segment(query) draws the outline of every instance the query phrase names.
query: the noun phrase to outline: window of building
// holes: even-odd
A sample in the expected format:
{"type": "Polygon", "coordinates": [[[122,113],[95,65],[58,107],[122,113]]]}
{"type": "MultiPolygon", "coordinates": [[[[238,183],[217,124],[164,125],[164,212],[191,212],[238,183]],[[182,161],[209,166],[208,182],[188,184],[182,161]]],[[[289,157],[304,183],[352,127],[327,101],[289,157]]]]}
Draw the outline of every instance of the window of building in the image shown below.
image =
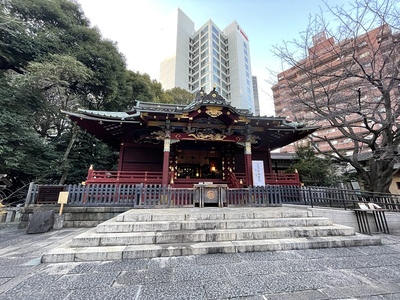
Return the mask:
{"type": "Polygon", "coordinates": [[[207,64],[209,63],[209,59],[207,56],[205,59],[201,61],[201,67],[203,67],[207,64]]]}
{"type": "Polygon", "coordinates": [[[213,67],[213,71],[215,74],[219,74],[220,72],[219,68],[218,67],[214,65],[213,67]]]}
{"type": "Polygon", "coordinates": [[[219,60],[217,58],[213,57],[213,65],[219,66],[219,60]]]}
{"type": "Polygon", "coordinates": [[[218,50],[217,52],[214,48],[213,50],[213,57],[214,57],[219,60],[219,55],[218,50]]]}
{"type": "Polygon", "coordinates": [[[208,41],[206,41],[203,45],[202,43],[201,50],[202,51],[204,51],[208,46],[208,41]]]}
{"type": "Polygon", "coordinates": [[[207,34],[208,29],[208,25],[206,26],[202,29],[201,33],[203,36],[206,32],[207,34]]]}
{"type": "Polygon", "coordinates": [[[201,74],[202,76],[206,74],[209,70],[209,67],[207,66],[205,67],[201,70],[201,74]]]}
{"type": "Polygon", "coordinates": [[[216,36],[213,32],[212,37],[213,42],[218,43],[219,41],[218,36],[216,36]]]}
{"type": "Polygon", "coordinates": [[[201,44],[203,44],[207,39],[208,41],[208,33],[206,33],[201,39],[201,44]]]}
{"type": "Polygon", "coordinates": [[[219,36],[219,30],[214,26],[212,26],[212,32],[218,36],[219,36]]]}
{"type": "Polygon", "coordinates": [[[220,79],[215,73],[213,76],[213,82],[219,85],[220,83],[220,79]]]}
{"type": "Polygon", "coordinates": [[[213,49],[214,49],[219,52],[219,46],[217,45],[218,44],[213,41],[212,43],[213,47],[213,49]]]}
{"type": "Polygon", "coordinates": [[[201,59],[204,59],[207,55],[208,57],[208,49],[206,49],[201,55],[201,59]]]}

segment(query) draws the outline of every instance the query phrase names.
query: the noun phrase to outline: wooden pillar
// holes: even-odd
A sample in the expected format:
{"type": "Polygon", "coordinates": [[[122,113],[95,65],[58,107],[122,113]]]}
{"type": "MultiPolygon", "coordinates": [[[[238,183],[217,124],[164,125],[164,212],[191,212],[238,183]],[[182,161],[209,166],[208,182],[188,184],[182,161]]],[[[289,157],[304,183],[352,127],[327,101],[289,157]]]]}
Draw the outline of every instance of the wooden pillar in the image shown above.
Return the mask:
{"type": "Polygon", "coordinates": [[[272,160],[271,156],[271,152],[270,149],[267,149],[267,155],[268,169],[268,173],[271,174],[273,173],[272,160]]]}
{"type": "Polygon", "coordinates": [[[124,158],[124,152],[125,148],[124,147],[124,143],[121,143],[120,145],[119,158],[118,167],[118,171],[122,171],[123,170],[124,158]]]}
{"type": "Polygon", "coordinates": [[[164,142],[164,147],[163,162],[162,181],[162,185],[168,185],[169,170],[169,166],[170,150],[171,140],[169,137],[165,137],[164,142]]]}
{"type": "Polygon", "coordinates": [[[89,180],[93,178],[93,165],[90,165],[89,169],[88,170],[87,180],[89,180]]]}
{"type": "Polygon", "coordinates": [[[252,161],[251,142],[246,140],[244,150],[245,150],[244,155],[245,164],[246,180],[246,184],[247,186],[251,186],[253,185],[252,170],[252,161]]]}

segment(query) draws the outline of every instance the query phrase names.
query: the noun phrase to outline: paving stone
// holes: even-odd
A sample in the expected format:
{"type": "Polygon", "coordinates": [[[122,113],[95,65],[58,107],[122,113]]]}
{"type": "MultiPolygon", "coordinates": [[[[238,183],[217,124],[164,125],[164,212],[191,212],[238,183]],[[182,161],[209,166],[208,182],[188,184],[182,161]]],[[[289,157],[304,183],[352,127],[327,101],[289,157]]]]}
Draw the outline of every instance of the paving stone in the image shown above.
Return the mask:
{"type": "MultiPolygon", "coordinates": [[[[252,296],[248,296],[238,297],[233,297],[229,298],[229,300],[263,300],[267,299],[265,298],[261,295],[256,295],[252,296]]],[[[228,300],[228,299],[227,297],[226,300],[228,300]]]]}
{"type": "Polygon", "coordinates": [[[257,261],[251,261],[249,262],[244,262],[233,264],[228,264],[225,266],[227,270],[227,271],[231,276],[250,275],[272,274],[277,271],[279,272],[279,270],[269,268],[271,266],[270,262],[262,261],[263,262],[257,261]]]}
{"type": "Polygon", "coordinates": [[[25,293],[40,292],[46,289],[63,276],[61,275],[54,275],[38,274],[34,274],[21,282],[16,286],[6,292],[6,294],[20,294],[25,293]]]}
{"type": "Polygon", "coordinates": [[[216,264],[237,263],[242,261],[243,260],[241,256],[237,253],[215,253],[217,254],[212,254],[196,256],[194,257],[196,264],[204,265],[211,264],[213,265],[216,264]]]}
{"type": "Polygon", "coordinates": [[[1,278],[0,279],[0,285],[1,285],[7,282],[13,278],[14,277],[3,277],[1,278]]]}
{"type": "Polygon", "coordinates": [[[126,286],[139,284],[141,285],[160,282],[173,282],[173,268],[162,268],[157,270],[151,269],[127,271],[121,272],[121,274],[115,279],[114,286],[126,286]]]}
{"type": "MultiPolygon", "coordinates": [[[[148,268],[150,269],[154,269],[170,267],[172,268],[181,267],[192,266],[199,263],[197,259],[197,256],[180,256],[176,257],[160,257],[149,259],[148,264],[148,268]]],[[[214,259],[212,264],[216,262],[214,259]]],[[[219,256],[222,258],[223,256],[224,255],[219,256]]],[[[224,262],[219,262],[222,263],[224,262]]]]}
{"type": "Polygon", "coordinates": [[[386,266],[384,267],[378,267],[368,268],[356,269],[358,270],[356,271],[370,279],[370,280],[382,283],[399,283],[400,281],[400,268],[397,266],[386,266]]]}
{"type": "Polygon", "coordinates": [[[99,262],[95,263],[96,267],[93,271],[96,272],[100,272],[121,271],[130,271],[135,270],[146,269],[148,266],[150,260],[148,259],[136,259],[134,260],[112,261],[99,262]]]}
{"type": "Polygon", "coordinates": [[[56,290],[48,291],[50,290],[47,290],[43,291],[28,291],[24,293],[18,292],[20,293],[15,293],[9,294],[11,293],[2,294],[0,295],[2,300],[41,300],[46,299],[59,300],[63,300],[72,292],[65,290],[56,290]]]}
{"type": "Polygon", "coordinates": [[[183,281],[190,280],[188,281],[197,280],[203,280],[221,278],[225,278],[229,276],[229,275],[226,269],[223,265],[197,265],[185,267],[175,268],[173,274],[173,279],[176,281],[183,281]]]}
{"type": "Polygon", "coordinates": [[[231,284],[234,289],[236,294],[243,297],[244,296],[251,296],[268,293],[270,289],[268,289],[264,286],[262,280],[257,276],[252,275],[248,276],[240,276],[232,278],[226,279],[231,284]]]}
{"type": "Polygon", "coordinates": [[[302,257],[309,259],[323,258],[340,257],[350,257],[354,256],[359,255],[359,253],[356,249],[356,248],[351,247],[349,248],[330,248],[314,249],[310,249],[300,250],[296,251],[296,254],[302,257]]]}
{"type": "Polygon", "coordinates": [[[120,272],[105,272],[101,273],[92,273],[74,274],[70,274],[64,275],[59,279],[57,283],[52,283],[52,289],[83,289],[99,287],[110,287],[119,273],[120,272]]]}
{"type": "Polygon", "coordinates": [[[383,293],[384,292],[380,287],[375,285],[373,286],[369,285],[364,285],[356,286],[356,285],[349,287],[338,287],[322,289],[321,292],[324,292],[323,293],[331,298],[338,299],[342,299],[356,297],[358,298],[364,296],[370,296],[379,295],[383,293]]]}
{"type": "Polygon", "coordinates": [[[65,300],[97,300],[101,299],[114,300],[119,300],[136,299],[137,294],[140,290],[140,286],[132,286],[128,287],[97,288],[93,289],[76,290],[72,291],[69,295],[65,300]]]}
{"type": "Polygon", "coordinates": [[[216,279],[214,280],[203,280],[202,282],[206,293],[207,299],[221,299],[228,298],[228,299],[236,297],[243,296],[241,292],[235,289],[233,285],[228,280],[216,279]]]}
{"type": "Polygon", "coordinates": [[[364,256],[342,257],[328,258],[316,260],[322,262],[328,267],[334,269],[350,269],[371,268],[376,267],[384,265],[391,265],[396,264],[396,260],[391,255],[387,261],[385,261],[384,257],[380,256],[368,256],[362,255],[364,256]]]}
{"type": "MultiPolygon", "coordinates": [[[[302,251],[303,250],[299,250],[297,251],[281,251],[259,252],[253,252],[241,253],[237,254],[244,260],[242,261],[261,261],[282,260],[286,260],[299,259],[298,251],[302,251]]],[[[319,251],[319,249],[313,249],[313,251],[319,251]]]]}
{"type": "Polygon", "coordinates": [[[0,270],[0,277],[14,277],[21,274],[30,274],[32,271],[32,267],[30,266],[24,266],[16,265],[10,266],[12,265],[6,266],[1,265],[0,270]]]}
{"type": "Polygon", "coordinates": [[[307,290],[305,291],[296,292],[290,293],[284,293],[274,294],[272,295],[266,294],[264,299],[273,300],[311,300],[309,299],[316,300],[321,300],[330,299],[330,298],[319,291],[317,290],[307,290]]]}
{"type": "Polygon", "coordinates": [[[143,300],[169,300],[180,299],[178,300],[193,299],[200,300],[211,299],[206,297],[206,293],[204,288],[202,284],[198,281],[187,281],[185,282],[173,282],[165,283],[151,284],[143,286],[140,291],[138,299],[143,300]]]}
{"type": "Polygon", "coordinates": [[[386,300],[396,300],[400,299],[400,293],[395,293],[397,294],[386,294],[381,296],[381,299],[386,300]]]}

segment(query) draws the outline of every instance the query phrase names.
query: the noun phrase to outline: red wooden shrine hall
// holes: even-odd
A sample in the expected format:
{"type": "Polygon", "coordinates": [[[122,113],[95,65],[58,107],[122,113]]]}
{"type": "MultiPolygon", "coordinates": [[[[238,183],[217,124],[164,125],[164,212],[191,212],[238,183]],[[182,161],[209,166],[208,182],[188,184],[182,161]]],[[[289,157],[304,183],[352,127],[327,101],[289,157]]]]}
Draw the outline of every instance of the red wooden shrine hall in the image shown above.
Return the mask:
{"type": "Polygon", "coordinates": [[[118,183],[133,184],[142,183],[170,185],[174,187],[191,187],[195,184],[206,182],[225,184],[230,187],[244,187],[253,185],[253,161],[262,166],[265,184],[300,185],[299,174],[279,174],[272,172],[271,151],[301,139],[315,131],[318,127],[307,127],[303,124],[287,122],[285,118],[281,117],[253,116],[249,110],[233,108],[215,89],[208,94],[201,90],[189,105],[180,105],[137,101],[130,112],[117,112],[82,110],[76,112],[65,112],[70,119],[91,134],[118,150],[119,154],[118,170],[96,170],[90,167],[86,183],[118,183]]]}

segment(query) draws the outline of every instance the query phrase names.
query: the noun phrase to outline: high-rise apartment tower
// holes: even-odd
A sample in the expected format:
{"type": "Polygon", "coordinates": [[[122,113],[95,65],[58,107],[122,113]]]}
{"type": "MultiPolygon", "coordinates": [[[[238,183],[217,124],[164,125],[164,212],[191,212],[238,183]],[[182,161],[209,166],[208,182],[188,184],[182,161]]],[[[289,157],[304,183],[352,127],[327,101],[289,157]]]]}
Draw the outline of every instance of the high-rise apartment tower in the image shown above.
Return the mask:
{"type": "Polygon", "coordinates": [[[247,109],[254,113],[255,111],[252,76],[250,60],[249,40],[243,29],[234,21],[222,31],[216,26],[212,20],[207,21],[199,30],[195,31],[194,22],[178,8],[174,26],[170,31],[166,30],[164,37],[168,46],[165,46],[166,58],[162,61],[160,69],[160,81],[164,89],[171,89],[178,86],[191,92],[196,92],[202,88],[206,91],[210,91],[214,88],[236,108],[247,109]]]}

